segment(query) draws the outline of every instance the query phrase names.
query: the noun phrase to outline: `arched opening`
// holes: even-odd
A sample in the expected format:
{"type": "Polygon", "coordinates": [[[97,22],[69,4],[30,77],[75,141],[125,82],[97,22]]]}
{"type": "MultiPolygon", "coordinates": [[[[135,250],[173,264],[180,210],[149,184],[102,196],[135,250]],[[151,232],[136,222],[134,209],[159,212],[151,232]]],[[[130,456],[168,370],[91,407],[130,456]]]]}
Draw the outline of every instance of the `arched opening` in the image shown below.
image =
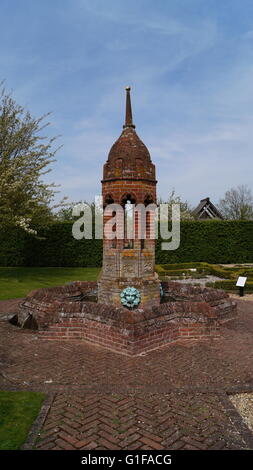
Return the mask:
{"type": "Polygon", "coordinates": [[[132,249],[134,246],[134,234],[135,230],[134,223],[135,219],[134,208],[136,202],[136,198],[132,195],[129,193],[123,196],[122,201],[122,206],[124,210],[124,249],[132,249]]]}
{"type": "MultiPolygon", "coordinates": [[[[144,249],[146,245],[146,240],[149,239],[150,239],[151,233],[151,224],[152,216],[150,211],[148,209],[145,214],[145,238],[142,238],[141,241],[141,249],[144,249]]],[[[154,201],[152,195],[149,194],[145,196],[144,201],[144,206],[146,207],[154,203],[154,201]]]]}
{"type": "MultiPolygon", "coordinates": [[[[104,209],[109,205],[114,203],[114,200],[111,194],[107,194],[104,198],[104,202],[103,207],[104,209]]],[[[104,226],[105,228],[105,224],[110,221],[114,216],[115,218],[116,212],[114,211],[111,213],[113,214],[107,215],[104,214],[104,226]]],[[[111,240],[107,240],[108,246],[111,248],[116,248],[117,242],[116,237],[111,240]]],[[[115,232],[116,230],[116,222],[112,227],[112,231],[115,232]]]]}
{"type": "Polygon", "coordinates": [[[146,208],[149,204],[153,204],[154,202],[153,197],[150,195],[146,195],[144,199],[144,204],[146,208]]]}
{"type": "MultiPolygon", "coordinates": [[[[114,237],[111,241],[111,248],[116,248],[117,244],[117,239],[115,234],[115,239],[114,237]]],[[[116,223],[115,223],[112,228],[112,231],[115,232],[116,232],[116,223]]],[[[116,216],[116,212],[114,210],[112,213],[112,217],[115,217],[116,216]]]]}
{"type": "Polygon", "coordinates": [[[112,196],[110,195],[112,194],[107,194],[104,198],[104,203],[103,205],[104,207],[108,205],[109,204],[113,204],[114,202],[114,200],[112,196]]]}

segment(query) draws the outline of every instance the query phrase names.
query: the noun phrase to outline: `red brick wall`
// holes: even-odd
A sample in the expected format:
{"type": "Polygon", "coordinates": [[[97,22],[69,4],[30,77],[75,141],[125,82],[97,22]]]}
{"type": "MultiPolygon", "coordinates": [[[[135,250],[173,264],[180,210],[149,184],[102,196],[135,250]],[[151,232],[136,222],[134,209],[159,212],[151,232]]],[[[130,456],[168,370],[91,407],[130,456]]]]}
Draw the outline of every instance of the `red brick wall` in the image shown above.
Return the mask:
{"type": "Polygon", "coordinates": [[[104,182],[102,188],[102,193],[103,197],[108,196],[106,195],[111,195],[115,203],[120,204],[124,196],[129,193],[135,197],[137,203],[143,203],[147,195],[150,195],[152,198],[154,203],[156,203],[156,182],[145,181],[139,180],[136,181],[132,180],[116,180],[112,181],[104,182]]]}
{"type": "Polygon", "coordinates": [[[151,329],[138,335],[130,332],[127,336],[112,326],[87,319],[81,319],[71,318],[62,321],[52,326],[48,330],[40,331],[39,333],[41,337],[47,340],[83,340],[97,344],[111,350],[129,355],[136,355],[147,352],[153,349],[159,348],[171,343],[182,340],[196,340],[212,338],[219,338],[219,333],[215,322],[204,326],[202,322],[193,324],[185,320],[183,324],[169,324],[160,328],[151,329]]]}
{"type": "Polygon", "coordinates": [[[38,334],[44,339],[53,340],[85,340],[124,354],[135,355],[178,341],[186,341],[219,337],[219,326],[222,321],[232,318],[236,315],[236,303],[232,300],[222,291],[173,283],[164,283],[164,290],[168,289],[170,294],[173,290],[175,295],[188,295],[188,301],[182,301],[166,302],[150,308],[131,310],[106,304],[86,301],[73,301],[73,296],[78,295],[83,292],[92,294],[98,285],[94,282],[78,282],[71,285],[55,288],[40,289],[30,294],[20,305],[20,312],[19,316],[20,324],[31,313],[39,328],[38,334]]]}

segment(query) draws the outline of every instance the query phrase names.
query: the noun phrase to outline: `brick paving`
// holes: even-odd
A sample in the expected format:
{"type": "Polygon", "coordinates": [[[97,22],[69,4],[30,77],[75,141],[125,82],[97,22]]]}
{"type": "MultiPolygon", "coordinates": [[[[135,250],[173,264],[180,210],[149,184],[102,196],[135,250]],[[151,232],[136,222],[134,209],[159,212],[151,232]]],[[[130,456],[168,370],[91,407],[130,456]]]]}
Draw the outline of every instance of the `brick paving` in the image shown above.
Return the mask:
{"type": "Polygon", "coordinates": [[[228,393],[248,392],[253,390],[253,302],[238,300],[239,318],[222,326],[222,337],[217,340],[207,340],[186,345],[170,345],[138,357],[130,358],[84,342],[51,342],[40,339],[36,332],[18,329],[5,321],[0,321],[1,344],[0,349],[0,389],[5,390],[26,390],[43,391],[50,397],[51,405],[37,440],[31,447],[41,449],[253,449],[253,437],[228,399],[228,393]]]}

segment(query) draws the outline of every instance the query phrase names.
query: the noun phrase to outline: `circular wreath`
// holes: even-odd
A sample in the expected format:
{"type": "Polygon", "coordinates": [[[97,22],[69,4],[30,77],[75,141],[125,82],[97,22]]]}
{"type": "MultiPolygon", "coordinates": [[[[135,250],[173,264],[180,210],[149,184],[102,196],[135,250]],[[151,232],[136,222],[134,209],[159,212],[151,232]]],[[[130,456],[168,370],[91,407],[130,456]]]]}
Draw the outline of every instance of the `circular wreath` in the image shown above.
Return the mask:
{"type": "Polygon", "coordinates": [[[138,289],[137,289],[133,287],[127,287],[120,293],[121,301],[122,305],[126,307],[131,308],[138,306],[141,300],[141,295],[138,289]]]}

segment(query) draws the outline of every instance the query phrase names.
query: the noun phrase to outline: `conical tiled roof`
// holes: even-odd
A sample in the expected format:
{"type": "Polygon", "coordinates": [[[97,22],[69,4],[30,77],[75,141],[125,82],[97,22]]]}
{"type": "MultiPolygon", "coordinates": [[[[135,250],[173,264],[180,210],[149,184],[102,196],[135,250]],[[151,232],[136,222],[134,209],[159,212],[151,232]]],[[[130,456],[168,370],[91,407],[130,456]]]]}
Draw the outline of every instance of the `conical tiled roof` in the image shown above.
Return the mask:
{"type": "Polygon", "coordinates": [[[124,179],[126,178],[155,180],[155,168],[151,160],[150,154],[147,148],[138,136],[135,130],[135,126],[132,121],[132,114],[130,92],[130,87],[126,87],[126,118],[121,135],[113,145],[109,153],[107,162],[104,166],[104,180],[108,180],[118,178],[124,179]]]}
{"type": "Polygon", "coordinates": [[[148,150],[144,143],[141,140],[135,131],[132,127],[125,127],[119,138],[117,140],[113,145],[109,153],[108,157],[108,161],[112,162],[114,159],[120,158],[124,159],[129,164],[131,159],[140,158],[146,163],[151,161],[150,155],[148,150]]]}

